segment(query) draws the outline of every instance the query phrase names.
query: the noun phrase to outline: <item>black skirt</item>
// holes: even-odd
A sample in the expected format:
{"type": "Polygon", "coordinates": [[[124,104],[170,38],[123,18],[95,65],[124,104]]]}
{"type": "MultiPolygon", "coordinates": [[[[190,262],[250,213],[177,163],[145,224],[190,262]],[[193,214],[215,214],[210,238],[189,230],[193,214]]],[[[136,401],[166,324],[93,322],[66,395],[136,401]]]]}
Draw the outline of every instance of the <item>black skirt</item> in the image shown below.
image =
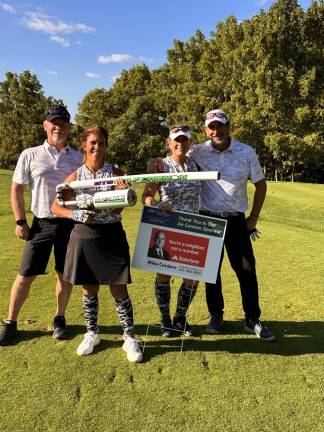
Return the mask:
{"type": "Polygon", "coordinates": [[[112,285],[126,284],[131,282],[130,271],[130,263],[129,246],[121,222],[106,224],[76,224],[72,231],[67,251],[64,270],[63,279],[78,285],[87,285],[114,284],[112,285]]]}

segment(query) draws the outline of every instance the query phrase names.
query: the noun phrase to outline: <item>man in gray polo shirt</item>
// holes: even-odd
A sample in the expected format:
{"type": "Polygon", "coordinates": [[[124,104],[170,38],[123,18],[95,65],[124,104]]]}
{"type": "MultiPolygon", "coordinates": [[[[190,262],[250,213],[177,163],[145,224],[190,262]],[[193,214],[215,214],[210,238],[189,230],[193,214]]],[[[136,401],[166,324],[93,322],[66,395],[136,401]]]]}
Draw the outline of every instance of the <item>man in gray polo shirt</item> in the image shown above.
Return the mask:
{"type": "MultiPolygon", "coordinates": [[[[227,228],[224,242],[231,265],[235,272],[240,284],[243,307],[245,313],[244,328],[247,332],[254,333],[263,340],[270,341],[276,338],[271,332],[259,319],[261,314],[258,296],[258,285],[255,266],[255,261],[250,236],[254,239],[259,235],[256,227],[266,194],[266,182],[260,165],[255,152],[251,147],[231,138],[229,120],[222,110],[216,109],[207,113],[205,120],[205,130],[208,140],[191,148],[188,153],[198,166],[201,171],[220,171],[222,178],[218,181],[208,181],[202,182],[200,213],[212,217],[227,219],[227,228]],[[248,208],[247,189],[248,179],[252,182],[255,188],[252,208],[249,216],[245,217],[245,212],[248,208]]],[[[214,334],[219,332],[223,324],[223,312],[224,304],[220,271],[221,263],[215,284],[206,283],[206,299],[211,318],[207,326],[207,332],[214,334]]],[[[223,257],[222,250],[221,264],[223,257]]]]}
{"type": "Polygon", "coordinates": [[[46,112],[43,126],[48,138],[42,145],[24,150],[20,156],[13,177],[11,193],[11,203],[16,222],[15,234],[17,238],[25,240],[26,244],[21,261],[19,272],[12,286],[11,291],[8,315],[0,332],[0,345],[10,344],[17,332],[17,318],[21,308],[28,296],[31,285],[37,275],[44,274],[53,247],[55,258],[57,309],[53,325],[53,337],[60,339],[66,338],[66,325],[64,315],[71,291],[72,285],[62,279],[67,245],[73,225],[73,221],[54,217],[50,210],[56,194],[56,185],[63,182],[66,177],[82,163],[82,157],[80,153],[70,147],[67,143],[70,127],[70,114],[63,105],[51,105],[46,112]],[[24,189],[27,184],[29,186],[31,198],[31,210],[34,216],[31,226],[27,224],[24,199],[24,189]]]}

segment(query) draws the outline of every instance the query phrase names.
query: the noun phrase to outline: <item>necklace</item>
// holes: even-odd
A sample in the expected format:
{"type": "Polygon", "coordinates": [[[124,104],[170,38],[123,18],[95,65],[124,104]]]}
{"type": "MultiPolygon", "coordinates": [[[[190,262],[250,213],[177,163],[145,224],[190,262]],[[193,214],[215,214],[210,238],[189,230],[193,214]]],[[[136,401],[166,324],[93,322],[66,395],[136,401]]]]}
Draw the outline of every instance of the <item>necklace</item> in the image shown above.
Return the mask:
{"type": "Polygon", "coordinates": [[[180,163],[178,163],[175,161],[169,156],[167,156],[168,163],[169,163],[173,170],[173,172],[177,172],[182,171],[181,168],[179,171],[178,167],[182,168],[184,169],[182,170],[187,173],[188,167],[185,161],[183,167],[182,166],[180,163]]]}

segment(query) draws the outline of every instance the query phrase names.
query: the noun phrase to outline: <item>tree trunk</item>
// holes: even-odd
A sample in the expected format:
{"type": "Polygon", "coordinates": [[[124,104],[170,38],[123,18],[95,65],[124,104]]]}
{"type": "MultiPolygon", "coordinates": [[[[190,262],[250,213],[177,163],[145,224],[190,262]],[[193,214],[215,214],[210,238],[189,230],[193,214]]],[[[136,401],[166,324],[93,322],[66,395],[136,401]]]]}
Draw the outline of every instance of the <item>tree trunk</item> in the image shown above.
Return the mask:
{"type": "Polygon", "coordinates": [[[294,182],[294,177],[295,165],[295,161],[293,161],[292,166],[291,181],[292,182],[294,182]]]}

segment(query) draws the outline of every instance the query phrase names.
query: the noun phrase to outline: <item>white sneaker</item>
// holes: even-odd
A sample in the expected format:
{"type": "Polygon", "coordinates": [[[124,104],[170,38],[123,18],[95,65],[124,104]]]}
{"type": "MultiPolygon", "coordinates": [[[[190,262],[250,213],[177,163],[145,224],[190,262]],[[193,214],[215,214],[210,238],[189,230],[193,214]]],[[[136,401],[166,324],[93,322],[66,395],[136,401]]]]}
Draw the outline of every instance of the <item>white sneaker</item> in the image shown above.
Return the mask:
{"type": "Polygon", "coordinates": [[[142,352],[141,346],[141,342],[140,341],[136,339],[131,337],[127,337],[124,343],[122,348],[127,354],[127,359],[131,362],[141,362],[143,357],[142,352]]]}
{"type": "Polygon", "coordinates": [[[84,355],[88,355],[92,353],[95,345],[96,347],[100,342],[100,340],[99,335],[93,332],[90,331],[86,333],[85,332],[84,339],[78,347],[77,349],[77,353],[79,356],[84,355]]]}

